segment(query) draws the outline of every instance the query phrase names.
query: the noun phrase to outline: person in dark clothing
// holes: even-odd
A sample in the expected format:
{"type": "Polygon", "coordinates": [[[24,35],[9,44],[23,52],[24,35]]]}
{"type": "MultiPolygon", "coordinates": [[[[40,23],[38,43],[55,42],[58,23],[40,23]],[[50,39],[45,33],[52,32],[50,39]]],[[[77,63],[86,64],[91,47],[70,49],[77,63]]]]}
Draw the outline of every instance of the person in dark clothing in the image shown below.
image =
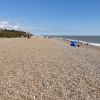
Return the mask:
{"type": "Polygon", "coordinates": [[[31,38],[31,37],[29,33],[27,35],[28,40],[29,39],[31,38]]]}

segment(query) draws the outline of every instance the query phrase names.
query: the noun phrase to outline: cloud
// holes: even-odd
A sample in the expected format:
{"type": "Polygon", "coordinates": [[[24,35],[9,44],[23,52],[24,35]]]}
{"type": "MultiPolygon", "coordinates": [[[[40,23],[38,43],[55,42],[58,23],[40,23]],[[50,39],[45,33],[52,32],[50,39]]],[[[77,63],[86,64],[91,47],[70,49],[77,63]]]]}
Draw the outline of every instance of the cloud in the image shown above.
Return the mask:
{"type": "Polygon", "coordinates": [[[47,35],[48,34],[63,34],[72,33],[72,30],[67,28],[50,27],[48,26],[45,27],[37,25],[27,26],[29,25],[23,25],[22,23],[18,22],[10,21],[0,20],[0,28],[5,29],[9,29],[20,30],[33,33],[34,34],[39,34],[37,35],[42,34],[43,36],[43,34],[47,35]]]}
{"type": "Polygon", "coordinates": [[[10,24],[6,21],[0,21],[0,28],[4,28],[2,29],[10,27],[10,24]]]}
{"type": "Polygon", "coordinates": [[[25,30],[25,27],[20,23],[16,23],[18,24],[13,24],[12,27],[12,29],[19,30],[25,30]]]}
{"type": "Polygon", "coordinates": [[[35,33],[45,32],[46,30],[46,29],[41,27],[31,26],[24,25],[19,22],[15,23],[17,22],[8,21],[2,20],[0,20],[0,28],[5,29],[11,29],[24,31],[28,32],[35,33]]]}
{"type": "MultiPolygon", "coordinates": [[[[22,30],[24,31],[25,29],[25,32],[27,27],[22,25],[22,24],[18,22],[19,23],[13,23],[15,22],[1,20],[0,23],[0,28],[5,29],[9,29],[22,30]]],[[[27,29],[27,31],[28,31],[28,30],[27,29]]]]}
{"type": "Polygon", "coordinates": [[[7,21],[1,20],[0,23],[0,28],[7,29],[13,29],[18,30],[22,30],[28,32],[26,31],[38,34],[42,33],[40,34],[50,33],[52,33],[57,32],[62,30],[59,29],[47,27],[43,27],[38,25],[39,26],[35,25],[37,26],[34,25],[30,26],[24,25],[21,23],[19,22],[15,23],[17,22],[7,21]]]}

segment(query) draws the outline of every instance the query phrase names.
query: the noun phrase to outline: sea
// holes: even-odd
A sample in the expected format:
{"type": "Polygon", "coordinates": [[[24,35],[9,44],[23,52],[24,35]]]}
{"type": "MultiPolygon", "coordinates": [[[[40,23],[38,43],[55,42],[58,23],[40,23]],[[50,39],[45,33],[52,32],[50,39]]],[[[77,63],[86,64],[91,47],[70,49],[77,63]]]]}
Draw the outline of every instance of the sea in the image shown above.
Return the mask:
{"type": "Polygon", "coordinates": [[[49,36],[47,37],[54,38],[61,38],[65,40],[69,39],[74,40],[82,41],[87,42],[91,44],[96,46],[100,46],[100,36],[49,36]]]}

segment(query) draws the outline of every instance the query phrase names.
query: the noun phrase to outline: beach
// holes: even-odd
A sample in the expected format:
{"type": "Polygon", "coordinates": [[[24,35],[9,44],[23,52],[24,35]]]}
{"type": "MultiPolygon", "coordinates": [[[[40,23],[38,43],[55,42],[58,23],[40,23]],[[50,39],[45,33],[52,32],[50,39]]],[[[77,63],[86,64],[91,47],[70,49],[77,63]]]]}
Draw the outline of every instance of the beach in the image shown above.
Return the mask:
{"type": "Polygon", "coordinates": [[[100,48],[91,46],[84,45],[79,48],[77,47],[71,47],[69,43],[66,41],[57,40],[57,39],[38,37],[32,37],[31,39],[23,38],[0,38],[0,100],[100,100],[100,48]]]}

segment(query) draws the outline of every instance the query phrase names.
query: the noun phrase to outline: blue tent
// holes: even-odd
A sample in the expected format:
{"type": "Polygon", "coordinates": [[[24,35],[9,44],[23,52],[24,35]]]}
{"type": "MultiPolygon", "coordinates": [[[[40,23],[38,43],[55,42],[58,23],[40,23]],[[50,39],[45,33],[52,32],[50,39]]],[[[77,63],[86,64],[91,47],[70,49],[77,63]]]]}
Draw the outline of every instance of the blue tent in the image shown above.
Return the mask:
{"type": "Polygon", "coordinates": [[[72,46],[76,47],[78,44],[78,42],[76,41],[71,41],[71,46],[72,46]]]}

